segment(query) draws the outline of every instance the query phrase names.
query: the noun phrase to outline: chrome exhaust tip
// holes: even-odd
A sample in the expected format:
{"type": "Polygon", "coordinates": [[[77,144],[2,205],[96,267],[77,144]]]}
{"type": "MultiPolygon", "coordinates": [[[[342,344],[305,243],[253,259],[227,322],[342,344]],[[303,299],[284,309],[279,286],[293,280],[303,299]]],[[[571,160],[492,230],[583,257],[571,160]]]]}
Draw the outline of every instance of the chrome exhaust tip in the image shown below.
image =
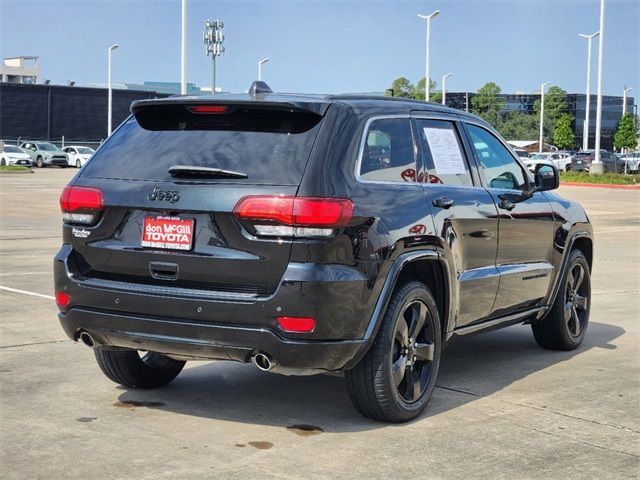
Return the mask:
{"type": "Polygon", "coordinates": [[[93,347],[95,346],[95,342],[92,336],[87,332],[83,331],[80,335],[79,337],[80,341],[89,347],[93,347]]]}
{"type": "Polygon", "coordinates": [[[258,353],[252,357],[251,361],[256,367],[262,371],[269,371],[273,369],[278,363],[267,355],[262,353],[258,353]]]}

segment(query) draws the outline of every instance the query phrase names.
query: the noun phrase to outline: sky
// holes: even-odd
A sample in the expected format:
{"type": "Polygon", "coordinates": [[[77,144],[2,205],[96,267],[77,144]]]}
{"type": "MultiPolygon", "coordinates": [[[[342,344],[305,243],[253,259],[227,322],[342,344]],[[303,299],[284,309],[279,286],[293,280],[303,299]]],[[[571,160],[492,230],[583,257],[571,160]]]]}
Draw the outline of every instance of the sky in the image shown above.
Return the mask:
{"type": "MultiPolygon", "coordinates": [[[[418,13],[428,14],[439,8],[441,14],[431,22],[431,76],[440,86],[442,74],[454,73],[447,81],[448,91],[475,91],[489,80],[497,83],[505,93],[538,91],[542,82],[550,82],[572,93],[585,92],[587,43],[578,33],[594,33],[599,27],[599,0],[547,0],[327,1],[217,1],[188,0],[187,80],[201,86],[211,86],[211,60],[206,56],[202,36],[205,19],[223,20],[226,52],[218,61],[218,85],[226,91],[244,92],[257,77],[257,60],[270,57],[262,72],[264,78],[274,91],[316,93],[383,92],[396,77],[404,76],[416,83],[425,73],[425,22],[417,17],[418,13]]],[[[63,1],[0,0],[0,55],[4,57],[24,55],[40,55],[42,77],[60,85],[74,79],[77,85],[107,84],[107,48],[117,42],[121,47],[113,53],[113,83],[174,82],[180,81],[180,0],[157,0],[63,1]]],[[[634,88],[630,95],[640,94],[640,0],[606,0],[603,94],[621,95],[624,85],[634,88]]],[[[592,94],[596,91],[597,43],[593,44],[592,94]]]]}

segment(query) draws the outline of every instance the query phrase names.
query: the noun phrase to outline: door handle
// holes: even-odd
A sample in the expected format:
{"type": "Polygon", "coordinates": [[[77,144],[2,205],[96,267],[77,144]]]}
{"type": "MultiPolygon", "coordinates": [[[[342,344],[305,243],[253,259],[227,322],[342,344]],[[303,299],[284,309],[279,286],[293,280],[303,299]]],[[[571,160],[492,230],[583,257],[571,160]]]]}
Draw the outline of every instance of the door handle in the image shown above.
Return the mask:
{"type": "Polygon", "coordinates": [[[443,208],[444,209],[448,209],[454,205],[455,201],[446,197],[441,197],[436,199],[432,202],[435,207],[443,208]]]}
{"type": "Polygon", "coordinates": [[[499,208],[504,209],[509,211],[513,210],[516,206],[516,204],[508,200],[504,199],[502,199],[499,204],[498,203],[499,208]]]}

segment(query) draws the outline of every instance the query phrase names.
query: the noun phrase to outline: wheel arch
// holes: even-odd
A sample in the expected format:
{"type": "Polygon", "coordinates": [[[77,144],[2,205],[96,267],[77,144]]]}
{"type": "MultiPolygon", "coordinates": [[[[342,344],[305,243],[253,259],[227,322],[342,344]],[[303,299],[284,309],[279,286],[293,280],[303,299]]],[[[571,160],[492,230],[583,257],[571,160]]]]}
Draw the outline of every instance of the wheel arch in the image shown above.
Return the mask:
{"type": "Polygon", "coordinates": [[[444,343],[448,333],[452,328],[451,324],[453,317],[451,309],[452,288],[455,288],[451,279],[448,266],[443,254],[435,249],[425,251],[409,252],[401,255],[395,260],[390,268],[370,319],[364,338],[363,346],[354,357],[344,368],[349,369],[356,365],[368,351],[374,341],[387,308],[390,299],[397,285],[406,280],[414,279],[423,282],[433,295],[437,305],[442,329],[442,338],[444,343]]]}
{"type": "Polygon", "coordinates": [[[573,234],[565,249],[560,269],[555,279],[550,297],[548,300],[547,305],[553,305],[559,290],[561,282],[568,264],[570,255],[573,250],[580,249],[586,257],[590,272],[592,271],[593,257],[593,239],[591,234],[586,231],[578,231],[573,234]]]}

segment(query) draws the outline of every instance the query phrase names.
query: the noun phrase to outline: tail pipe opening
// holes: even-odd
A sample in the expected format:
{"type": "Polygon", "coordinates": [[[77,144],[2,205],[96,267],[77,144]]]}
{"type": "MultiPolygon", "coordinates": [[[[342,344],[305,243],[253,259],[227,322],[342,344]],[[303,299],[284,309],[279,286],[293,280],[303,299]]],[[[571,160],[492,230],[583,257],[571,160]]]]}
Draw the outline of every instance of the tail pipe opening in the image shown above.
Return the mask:
{"type": "Polygon", "coordinates": [[[269,371],[273,369],[277,365],[276,361],[267,355],[263,353],[258,353],[251,358],[252,363],[259,369],[263,371],[269,371]]]}

